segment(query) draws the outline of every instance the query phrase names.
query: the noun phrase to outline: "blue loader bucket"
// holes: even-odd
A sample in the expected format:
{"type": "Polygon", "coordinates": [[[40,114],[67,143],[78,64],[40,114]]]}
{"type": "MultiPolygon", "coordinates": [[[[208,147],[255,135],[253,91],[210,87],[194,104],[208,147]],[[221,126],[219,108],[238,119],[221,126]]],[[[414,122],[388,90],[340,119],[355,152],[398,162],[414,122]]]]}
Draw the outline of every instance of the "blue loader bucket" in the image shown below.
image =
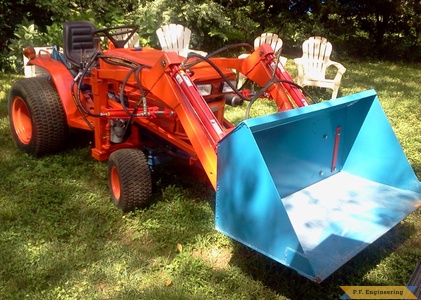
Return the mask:
{"type": "Polygon", "coordinates": [[[421,185],[407,159],[387,119],[374,90],[364,92],[296,109],[243,121],[218,144],[218,169],[215,222],[217,230],[238,241],[291,268],[315,282],[321,282],[361,251],[384,234],[421,205],[421,185]]]}

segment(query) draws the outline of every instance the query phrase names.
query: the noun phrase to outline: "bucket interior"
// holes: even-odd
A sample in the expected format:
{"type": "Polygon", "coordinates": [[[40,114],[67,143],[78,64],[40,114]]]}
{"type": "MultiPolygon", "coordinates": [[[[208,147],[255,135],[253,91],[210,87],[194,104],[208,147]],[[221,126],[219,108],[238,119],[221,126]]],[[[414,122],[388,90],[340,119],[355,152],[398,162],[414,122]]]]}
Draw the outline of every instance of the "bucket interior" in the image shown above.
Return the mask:
{"type": "Polygon", "coordinates": [[[216,228],[231,237],[294,269],[312,280],[321,281],[415,210],[421,199],[421,187],[380,105],[375,90],[361,93],[285,112],[244,121],[218,144],[218,172],[216,202],[216,228]]]}

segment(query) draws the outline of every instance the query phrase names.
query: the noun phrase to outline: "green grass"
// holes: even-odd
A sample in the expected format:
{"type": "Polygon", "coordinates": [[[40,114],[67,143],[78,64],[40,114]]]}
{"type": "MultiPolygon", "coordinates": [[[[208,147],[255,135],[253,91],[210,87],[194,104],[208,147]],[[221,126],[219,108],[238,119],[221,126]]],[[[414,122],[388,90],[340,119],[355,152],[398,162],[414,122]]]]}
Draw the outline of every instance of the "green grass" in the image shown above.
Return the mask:
{"type": "MultiPolygon", "coordinates": [[[[415,212],[320,284],[316,284],[298,275],[289,269],[217,232],[214,228],[214,191],[201,171],[175,162],[169,168],[164,165],[156,170],[154,176],[156,183],[153,205],[148,209],[125,215],[113,206],[108,193],[106,163],[98,162],[91,158],[89,148],[90,137],[77,132],[73,133],[66,150],[58,154],[38,159],[18,151],[10,134],[7,113],[7,93],[14,76],[1,74],[0,83],[0,299],[267,299],[337,299],[343,294],[340,285],[405,285],[421,255],[421,217],[419,211],[415,212]]],[[[420,65],[401,65],[389,63],[365,63],[347,62],[340,93],[345,95],[374,88],[414,170],[421,178],[421,86],[418,82],[420,65]]]]}

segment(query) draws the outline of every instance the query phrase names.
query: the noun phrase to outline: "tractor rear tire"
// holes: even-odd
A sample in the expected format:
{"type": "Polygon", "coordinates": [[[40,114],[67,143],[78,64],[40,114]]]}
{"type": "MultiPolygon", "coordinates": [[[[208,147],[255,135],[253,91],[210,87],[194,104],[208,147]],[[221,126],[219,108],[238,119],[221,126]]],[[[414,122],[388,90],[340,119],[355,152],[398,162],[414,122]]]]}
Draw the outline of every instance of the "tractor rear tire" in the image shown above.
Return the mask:
{"type": "Polygon", "coordinates": [[[63,147],[68,134],[68,128],[66,116],[63,107],[56,89],[53,83],[46,78],[35,77],[33,78],[25,78],[14,83],[9,93],[8,102],[8,109],[11,132],[18,148],[34,156],[41,156],[55,153],[63,147]]]}
{"type": "Polygon", "coordinates": [[[116,206],[126,212],[135,210],[137,208],[145,208],[151,203],[152,187],[152,178],[150,169],[145,155],[142,151],[135,149],[121,149],[111,153],[108,163],[108,176],[109,188],[112,200],[116,206]]]}

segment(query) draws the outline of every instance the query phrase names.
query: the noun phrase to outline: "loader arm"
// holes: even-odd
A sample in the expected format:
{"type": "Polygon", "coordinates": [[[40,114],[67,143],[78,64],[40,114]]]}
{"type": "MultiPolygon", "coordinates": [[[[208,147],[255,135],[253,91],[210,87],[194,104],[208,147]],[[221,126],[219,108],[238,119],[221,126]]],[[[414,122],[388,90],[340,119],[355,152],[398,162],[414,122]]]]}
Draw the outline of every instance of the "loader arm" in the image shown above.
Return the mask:
{"type": "Polygon", "coordinates": [[[212,58],[211,61],[221,68],[232,68],[243,74],[252,81],[265,88],[277,105],[279,111],[284,111],[309,105],[308,101],[300,89],[297,88],[289,74],[281,64],[277,62],[272,49],[268,44],[263,44],[250,55],[247,58],[241,59],[212,58]]]}
{"type": "Polygon", "coordinates": [[[224,129],[206,102],[190,79],[180,67],[180,57],[174,53],[170,52],[164,52],[160,60],[149,70],[145,70],[145,74],[142,77],[142,84],[155,95],[162,99],[166,99],[166,103],[172,107],[184,128],[189,139],[195,151],[195,154],[201,163],[207,174],[214,188],[216,189],[217,160],[216,151],[216,147],[218,143],[225,135],[224,129]]]}

